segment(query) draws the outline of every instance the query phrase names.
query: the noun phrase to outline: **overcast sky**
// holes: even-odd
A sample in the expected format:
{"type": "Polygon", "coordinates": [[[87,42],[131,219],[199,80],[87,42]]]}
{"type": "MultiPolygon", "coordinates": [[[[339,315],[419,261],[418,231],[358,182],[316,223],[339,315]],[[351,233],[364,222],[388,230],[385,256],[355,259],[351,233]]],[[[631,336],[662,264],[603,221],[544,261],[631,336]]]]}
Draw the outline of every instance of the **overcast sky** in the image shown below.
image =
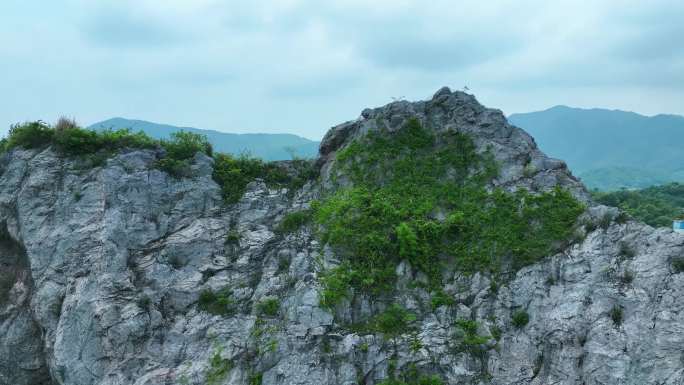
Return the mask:
{"type": "Polygon", "coordinates": [[[53,122],[61,114],[73,116],[83,125],[117,116],[233,132],[290,132],[318,140],[330,126],[356,118],[364,107],[384,105],[394,98],[427,99],[443,84],[459,90],[466,84],[484,105],[502,109],[506,114],[545,109],[554,105],[615,108],[647,114],[666,113],[684,114],[684,0],[616,1],[465,1],[341,0],[325,1],[111,0],[0,0],[0,132],[5,132],[10,123],[40,119],[53,122]]]}

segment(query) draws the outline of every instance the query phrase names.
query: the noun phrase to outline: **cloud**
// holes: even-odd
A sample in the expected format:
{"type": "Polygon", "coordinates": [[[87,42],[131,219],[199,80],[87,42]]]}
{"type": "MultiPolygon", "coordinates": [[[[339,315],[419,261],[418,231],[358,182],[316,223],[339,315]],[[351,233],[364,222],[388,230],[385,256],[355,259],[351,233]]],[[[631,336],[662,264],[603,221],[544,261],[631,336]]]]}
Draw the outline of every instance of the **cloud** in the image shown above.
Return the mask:
{"type": "Polygon", "coordinates": [[[0,96],[0,126],[27,119],[52,120],[63,113],[78,117],[85,124],[116,115],[239,132],[292,132],[311,137],[321,137],[327,128],[342,121],[355,118],[364,107],[387,103],[392,97],[427,98],[442,84],[458,88],[467,84],[483,102],[508,112],[541,109],[557,103],[631,109],[647,113],[667,112],[684,114],[680,101],[684,98],[684,47],[677,38],[684,35],[684,3],[677,0],[654,0],[647,3],[630,0],[606,0],[580,4],[572,0],[481,1],[355,0],[265,0],[257,2],[214,0],[101,0],[59,0],[52,2],[7,0],[0,3],[0,84],[9,91],[0,96]]]}
{"type": "Polygon", "coordinates": [[[104,7],[96,10],[94,14],[87,19],[83,21],[83,32],[87,38],[97,44],[112,46],[118,49],[129,47],[142,47],[146,48],[164,46],[176,43],[182,40],[184,36],[162,20],[156,20],[137,14],[133,11],[116,7],[104,7]]]}

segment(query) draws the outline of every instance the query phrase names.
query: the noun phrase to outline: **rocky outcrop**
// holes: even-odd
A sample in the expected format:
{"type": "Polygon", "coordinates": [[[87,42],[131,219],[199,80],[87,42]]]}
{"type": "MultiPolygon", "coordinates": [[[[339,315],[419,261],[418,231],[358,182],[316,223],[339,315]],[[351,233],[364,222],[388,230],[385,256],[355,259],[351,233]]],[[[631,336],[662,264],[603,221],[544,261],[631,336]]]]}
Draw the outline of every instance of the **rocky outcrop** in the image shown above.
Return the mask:
{"type": "Polygon", "coordinates": [[[99,168],[84,168],[78,159],[64,159],[51,150],[13,150],[2,158],[0,184],[0,222],[5,227],[0,245],[0,278],[9,283],[4,302],[0,294],[0,384],[138,385],[171,384],[377,384],[388,376],[390,368],[437,375],[447,384],[669,384],[684,384],[684,304],[684,276],[672,263],[684,255],[684,236],[621,218],[615,210],[594,205],[584,214],[577,241],[562,252],[521,270],[503,285],[496,285],[485,275],[455,275],[445,290],[454,305],[431,308],[428,293],[418,288],[406,290],[415,273],[406,264],[399,265],[398,302],[417,315],[414,333],[390,339],[356,330],[344,321],[376,304],[362,303],[339,308],[336,314],[320,306],[318,273],[337,256],[322,246],[309,226],[287,235],[277,230],[285,214],[307,208],[326,184],[336,151],[370,130],[398,127],[411,116],[435,131],[453,127],[471,134],[480,151],[491,149],[502,168],[495,185],[509,189],[526,188],[538,192],[560,184],[588,203],[586,191],[561,162],[546,157],[524,131],[508,124],[500,111],[483,108],[471,95],[442,89],[429,101],[411,103],[402,101],[364,111],[359,119],[333,128],[321,144],[321,183],[311,181],[297,192],[270,188],[261,180],[253,181],[237,205],[225,205],[211,175],[212,159],[197,154],[191,178],[176,179],[154,168],[155,152],[143,150],[120,153],[99,168]],[[458,345],[458,319],[477,320],[477,334],[488,338],[476,350],[458,345]],[[202,293],[222,293],[229,311],[217,315],[200,305],[202,293]],[[511,320],[522,311],[530,317],[527,323],[511,320]],[[278,304],[274,310],[264,310],[267,302],[278,304]]]}
{"type": "Polygon", "coordinates": [[[334,156],[337,151],[355,139],[381,127],[391,132],[403,126],[408,119],[416,118],[426,127],[438,133],[453,129],[470,134],[481,151],[491,150],[500,167],[499,176],[493,185],[510,189],[526,188],[532,191],[548,190],[558,185],[570,190],[581,200],[588,201],[589,197],[583,185],[572,175],[563,161],[548,157],[538,149],[534,139],[523,130],[508,123],[500,110],[487,108],[478,103],[474,96],[463,92],[452,92],[445,87],[436,92],[432,99],[418,102],[398,101],[379,108],[363,110],[358,119],[334,127],[326,134],[321,143],[319,164],[327,171],[334,162],[334,156]]]}

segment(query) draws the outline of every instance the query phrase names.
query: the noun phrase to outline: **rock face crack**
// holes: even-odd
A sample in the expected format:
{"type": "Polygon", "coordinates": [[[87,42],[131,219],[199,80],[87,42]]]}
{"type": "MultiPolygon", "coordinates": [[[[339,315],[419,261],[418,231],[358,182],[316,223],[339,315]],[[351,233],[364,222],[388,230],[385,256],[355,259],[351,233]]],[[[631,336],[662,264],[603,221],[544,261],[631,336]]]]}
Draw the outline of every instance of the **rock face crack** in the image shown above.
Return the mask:
{"type": "Polygon", "coordinates": [[[629,220],[619,223],[617,210],[592,204],[586,190],[561,161],[547,157],[524,130],[508,124],[501,111],[485,108],[471,95],[442,88],[430,100],[414,102],[401,101],[362,111],[360,118],[333,127],[322,140],[317,166],[321,171],[320,179],[292,192],[271,189],[261,180],[252,181],[237,204],[225,205],[211,174],[211,158],[197,156],[194,177],[179,180],[149,166],[155,157],[148,150],[131,151],[115,155],[102,167],[86,171],[48,148],[40,151],[15,149],[3,155],[0,179],[0,385],[160,385],[164,384],[281,385],[375,385],[393,375],[437,376],[442,384],[477,385],[684,384],[684,301],[684,274],[673,269],[672,261],[684,255],[684,237],[667,229],[657,229],[629,220]],[[432,301],[435,296],[418,272],[403,262],[397,269],[396,297],[377,300],[361,294],[331,310],[320,305],[321,272],[343,259],[333,249],[321,245],[314,226],[306,223],[289,233],[278,228],[287,214],[306,210],[331,187],[336,154],[355,140],[380,127],[392,133],[413,117],[435,133],[453,130],[470,135],[478,151],[491,150],[501,169],[491,188],[545,192],[559,185],[587,204],[587,211],[580,219],[577,237],[559,252],[510,274],[499,283],[486,273],[456,274],[445,277],[441,303],[432,301]],[[410,332],[389,336],[357,326],[353,322],[370,316],[395,301],[416,316],[410,332]],[[514,314],[526,313],[526,321],[513,323],[514,314]],[[627,242],[635,251],[627,254],[619,242],[627,242]],[[462,325],[476,325],[465,332],[462,325]]]}
{"type": "Polygon", "coordinates": [[[0,224],[0,384],[15,384],[19,385],[28,384],[52,384],[43,350],[44,346],[42,331],[40,325],[34,318],[30,303],[34,288],[30,268],[30,263],[23,245],[12,237],[5,222],[0,224]]]}

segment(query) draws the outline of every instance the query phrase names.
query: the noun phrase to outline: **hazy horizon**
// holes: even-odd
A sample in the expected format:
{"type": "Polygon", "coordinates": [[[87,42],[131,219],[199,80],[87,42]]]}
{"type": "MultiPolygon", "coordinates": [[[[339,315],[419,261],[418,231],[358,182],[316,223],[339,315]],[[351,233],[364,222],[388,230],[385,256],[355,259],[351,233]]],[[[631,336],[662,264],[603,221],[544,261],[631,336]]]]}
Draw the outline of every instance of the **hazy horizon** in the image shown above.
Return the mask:
{"type": "Polygon", "coordinates": [[[0,132],[4,134],[11,123],[33,120],[55,121],[59,115],[71,116],[84,125],[118,117],[237,133],[288,133],[319,140],[331,126],[357,117],[363,108],[383,105],[398,97],[410,100],[428,99],[441,85],[461,90],[466,85],[484,106],[502,109],[506,115],[543,110],[558,105],[631,111],[648,116],[659,114],[684,114],[684,45],[677,44],[676,37],[684,35],[684,3],[673,1],[636,2],[630,1],[602,1],[579,5],[570,1],[552,2],[533,1],[488,3],[435,1],[428,4],[416,1],[333,1],[322,4],[310,1],[264,1],[257,5],[211,0],[154,2],[65,0],[50,2],[8,0],[0,3],[0,62],[3,66],[0,81],[6,91],[0,98],[0,132]]]}

